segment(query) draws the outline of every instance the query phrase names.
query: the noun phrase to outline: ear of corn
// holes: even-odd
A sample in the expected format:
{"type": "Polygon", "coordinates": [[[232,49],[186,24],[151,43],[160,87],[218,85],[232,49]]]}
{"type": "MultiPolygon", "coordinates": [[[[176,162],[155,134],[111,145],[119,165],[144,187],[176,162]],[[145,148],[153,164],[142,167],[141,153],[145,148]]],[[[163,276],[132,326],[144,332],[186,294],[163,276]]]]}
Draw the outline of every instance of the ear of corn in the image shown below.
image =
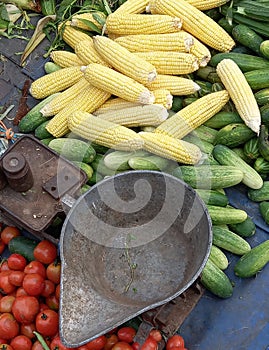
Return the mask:
{"type": "Polygon", "coordinates": [[[177,75],[188,74],[198,70],[199,66],[197,57],[191,54],[172,51],[154,51],[149,52],[137,52],[133,54],[138,57],[142,58],[146,60],[155,66],[158,74],[168,74],[177,75]]]}
{"type": "Polygon", "coordinates": [[[84,62],[74,53],[69,51],[61,50],[55,50],[50,53],[50,57],[53,61],[55,63],[61,67],[63,68],[73,66],[80,66],[84,65],[84,62]]]}
{"type": "Polygon", "coordinates": [[[65,43],[67,43],[70,47],[74,49],[77,43],[78,43],[83,40],[87,40],[91,41],[92,40],[90,36],[87,34],[75,28],[70,25],[70,22],[68,22],[68,23],[60,27],[59,32],[60,32],[65,43]]]}
{"type": "Polygon", "coordinates": [[[137,14],[145,12],[147,6],[149,2],[149,0],[127,0],[119,7],[114,11],[114,14],[120,14],[124,13],[129,14],[137,14]]]}
{"type": "Polygon", "coordinates": [[[151,13],[166,14],[177,17],[182,18],[183,22],[182,28],[207,45],[219,51],[230,51],[235,45],[235,43],[231,36],[220,26],[212,19],[204,13],[189,3],[185,0],[151,0],[149,4],[149,8],[151,13]]]}
{"type": "Polygon", "coordinates": [[[98,53],[113,67],[118,71],[135,80],[143,84],[152,81],[156,78],[157,74],[156,69],[153,65],[142,58],[137,57],[132,53],[122,46],[114,41],[106,37],[102,36],[94,36],[94,45],[98,53]]]}
{"type": "Polygon", "coordinates": [[[115,41],[132,52],[164,51],[190,52],[190,50],[194,43],[194,37],[185,31],[181,30],[181,31],[175,33],[161,34],[143,34],[129,35],[121,36],[115,39],[115,41]]]}
{"type": "Polygon", "coordinates": [[[72,100],[51,119],[45,128],[55,137],[60,137],[64,135],[69,131],[68,126],[68,118],[71,113],[78,110],[85,111],[90,113],[102,105],[111,95],[108,93],[97,88],[93,86],[85,86],[80,92],[80,94],[72,100]]]}
{"type": "Polygon", "coordinates": [[[119,97],[131,102],[137,102],[143,104],[153,104],[155,100],[153,94],[145,86],[130,78],[108,67],[93,63],[93,64],[88,65],[84,71],[84,76],[91,84],[112,94],[119,97]]]}
{"type": "Polygon", "coordinates": [[[219,7],[227,3],[230,0],[208,0],[210,1],[204,0],[184,0],[186,1],[193,6],[202,11],[209,10],[213,8],[219,7]]]}
{"type": "Polygon", "coordinates": [[[152,90],[153,93],[155,98],[155,103],[158,104],[162,105],[167,109],[171,109],[173,101],[173,97],[169,90],[165,89],[155,89],[157,90],[152,90]]]}
{"type": "Polygon", "coordinates": [[[198,62],[200,67],[206,67],[211,58],[211,54],[209,49],[200,41],[198,39],[194,38],[194,43],[190,48],[189,52],[198,58],[198,62]]]}
{"type": "Polygon", "coordinates": [[[174,17],[167,15],[156,15],[152,16],[145,14],[124,14],[111,14],[107,17],[106,24],[106,28],[107,32],[119,35],[142,34],[146,33],[151,34],[172,33],[180,30],[182,26],[182,22],[180,18],[174,17]]]}
{"type": "Polygon", "coordinates": [[[183,164],[197,164],[201,160],[202,156],[201,150],[195,145],[185,141],[181,140],[165,135],[158,134],[150,132],[139,132],[139,134],[142,138],[144,140],[144,144],[143,148],[147,151],[162,157],[176,161],[183,164]]]}
{"type": "Polygon", "coordinates": [[[167,109],[161,105],[157,104],[151,105],[143,105],[132,107],[111,111],[98,115],[101,119],[109,121],[128,127],[152,126],[158,125],[162,122],[167,119],[168,115],[167,109]]]}
{"type": "Polygon", "coordinates": [[[72,67],[66,67],[51,73],[43,76],[32,82],[30,89],[30,92],[33,97],[37,99],[41,99],[46,97],[57,92],[59,92],[69,87],[77,82],[83,75],[81,71],[81,66],[74,66],[72,67]]]}
{"type": "Polygon", "coordinates": [[[87,25],[87,21],[92,22],[97,28],[102,29],[103,25],[99,23],[95,16],[97,16],[101,19],[105,21],[106,19],[106,15],[102,12],[87,12],[78,14],[72,16],[70,23],[70,25],[78,28],[86,30],[91,31],[91,28],[87,25]]]}
{"type": "Polygon", "coordinates": [[[165,121],[161,124],[155,129],[155,133],[166,135],[180,139],[182,138],[202,124],[222,109],[224,105],[228,102],[229,98],[229,94],[226,90],[222,90],[222,91],[211,93],[204,96],[193,102],[189,105],[185,107],[165,121]]]}
{"type": "Polygon", "coordinates": [[[95,110],[93,114],[97,116],[108,112],[117,111],[122,109],[140,106],[142,105],[139,103],[130,102],[118,97],[115,98],[112,98],[108,100],[101,106],[96,110],[95,110]]]}
{"type": "Polygon", "coordinates": [[[89,113],[80,111],[76,111],[69,116],[68,121],[68,126],[71,131],[87,140],[91,141],[109,148],[126,151],[134,151],[142,148],[144,143],[142,137],[134,131],[128,128],[118,124],[108,121],[106,121],[89,113]]]}
{"type": "Polygon", "coordinates": [[[74,49],[76,54],[79,58],[86,65],[87,65],[91,63],[97,63],[102,64],[106,66],[110,66],[109,65],[100,55],[96,50],[92,38],[89,38],[92,40],[83,40],[79,42],[76,44],[74,49]]]}
{"type": "Polygon", "coordinates": [[[243,73],[237,64],[233,60],[229,59],[223,59],[217,66],[217,73],[228,92],[232,100],[235,105],[237,111],[242,119],[248,127],[258,134],[259,134],[261,122],[261,116],[260,111],[252,90],[247,81],[243,73]]]}

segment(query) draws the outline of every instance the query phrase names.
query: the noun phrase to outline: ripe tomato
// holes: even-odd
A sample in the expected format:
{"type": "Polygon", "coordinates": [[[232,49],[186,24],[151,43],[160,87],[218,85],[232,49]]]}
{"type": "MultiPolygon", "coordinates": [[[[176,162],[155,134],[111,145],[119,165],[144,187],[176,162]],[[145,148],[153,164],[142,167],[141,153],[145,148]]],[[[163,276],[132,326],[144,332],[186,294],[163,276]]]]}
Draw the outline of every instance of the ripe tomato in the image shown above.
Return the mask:
{"type": "Polygon", "coordinates": [[[45,298],[51,295],[55,292],[55,288],[56,288],[54,283],[51,280],[47,279],[45,280],[44,281],[44,288],[41,294],[41,296],[45,297],[45,298]]]}
{"type": "Polygon", "coordinates": [[[0,350],[14,350],[12,346],[7,344],[1,344],[0,346],[0,350]]]}
{"type": "Polygon", "coordinates": [[[111,350],[133,350],[132,346],[126,342],[120,341],[118,342],[113,346],[111,350]]]}
{"type": "Polygon", "coordinates": [[[158,344],[156,340],[151,337],[148,337],[143,344],[142,344],[140,349],[143,350],[157,350],[158,346],[158,344]]]}
{"type": "Polygon", "coordinates": [[[35,296],[39,296],[43,292],[45,285],[45,281],[43,277],[39,274],[37,273],[33,273],[31,274],[26,274],[23,280],[22,286],[28,295],[35,296]]]}
{"type": "Polygon", "coordinates": [[[19,254],[15,253],[14,253],[10,255],[7,260],[8,267],[13,270],[18,270],[23,271],[26,265],[27,265],[27,261],[25,257],[19,254]]]}
{"type": "Polygon", "coordinates": [[[10,270],[7,263],[7,260],[5,260],[1,262],[0,272],[10,270]]]}
{"type": "Polygon", "coordinates": [[[3,253],[6,247],[6,246],[2,239],[0,237],[0,255],[3,253]]]}
{"type": "Polygon", "coordinates": [[[136,330],[132,327],[121,327],[117,332],[117,334],[119,341],[127,342],[128,343],[132,343],[134,338],[136,334],[136,330]]]}
{"type": "Polygon", "coordinates": [[[49,296],[45,299],[45,301],[47,306],[51,309],[57,311],[59,310],[59,298],[58,300],[54,294],[53,294],[49,296]]]}
{"type": "Polygon", "coordinates": [[[5,294],[9,294],[15,291],[17,287],[10,283],[9,279],[9,275],[11,271],[9,270],[5,271],[0,272],[0,287],[5,294]]]}
{"type": "Polygon", "coordinates": [[[156,340],[158,342],[160,342],[162,339],[162,335],[160,331],[156,329],[152,329],[149,334],[149,336],[156,340]]]}
{"type": "Polygon", "coordinates": [[[184,341],[183,337],[177,334],[175,334],[169,338],[168,339],[166,345],[166,350],[172,350],[172,348],[184,348],[184,341]]]}
{"type": "Polygon", "coordinates": [[[53,262],[57,257],[57,249],[55,245],[51,242],[45,239],[40,242],[37,245],[34,249],[34,256],[37,261],[39,261],[44,264],[48,264],[47,265],[53,262]]]}
{"type": "Polygon", "coordinates": [[[57,334],[57,336],[53,338],[50,344],[50,349],[53,350],[68,350],[72,348],[65,347],[62,343],[59,336],[57,334]]]}
{"type": "Polygon", "coordinates": [[[140,344],[137,342],[133,342],[131,345],[133,349],[134,350],[140,350],[140,344]]]}
{"type": "Polygon", "coordinates": [[[41,343],[37,340],[33,343],[32,348],[31,350],[44,350],[43,345],[42,347],[41,343]]]}
{"type": "Polygon", "coordinates": [[[8,277],[10,283],[15,286],[18,287],[22,286],[22,282],[25,275],[26,274],[22,271],[11,271],[8,277]]]}
{"type": "Polygon", "coordinates": [[[11,295],[5,295],[7,296],[3,296],[0,300],[0,311],[1,313],[8,312],[10,313],[12,308],[12,305],[15,299],[15,297],[11,295]]]}
{"type": "Polygon", "coordinates": [[[60,285],[59,283],[56,287],[55,291],[55,295],[58,300],[60,299],[60,285]]]}
{"type": "Polygon", "coordinates": [[[44,336],[55,336],[58,331],[59,316],[57,312],[53,310],[49,309],[42,311],[37,314],[35,322],[36,326],[37,332],[41,333],[44,336]]]}
{"type": "Polygon", "coordinates": [[[21,296],[27,296],[28,295],[24,289],[23,287],[19,287],[16,291],[16,297],[21,296]]]}
{"type": "Polygon", "coordinates": [[[46,269],[44,265],[40,262],[35,260],[27,264],[24,270],[24,272],[27,274],[37,273],[41,275],[45,280],[46,276],[46,269]]]}
{"type": "Polygon", "coordinates": [[[21,235],[20,231],[17,227],[11,226],[6,226],[2,231],[0,236],[4,244],[8,245],[9,241],[13,238],[21,235]]]}
{"type": "Polygon", "coordinates": [[[116,334],[110,334],[112,335],[108,335],[107,338],[105,346],[104,345],[104,350],[109,350],[118,342],[118,338],[116,334]]]}
{"type": "Polygon", "coordinates": [[[36,337],[34,333],[32,332],[35,331],[36,331],[35,323],[33,322],[34,323],[25,324],[21,324],[20,327],[20,334],[24,335],[30,339],[34,339],[36,337]]]}
{"type": "Polygon", "coordinates": [[[10,341],[10,344],[13,348],[15,350],[31,350],[32,348],[32,343],[30,339],[24,335],[19,335],[15,337],[10,341]]]}
{"type": "Polygon", "coordinates": [[[40,305],[39,312],[43,312],[45,310],[49,309],[48,305],[42,302],[38,305],[40,305]]]}
{"type": "Polygon", "coordinates": [[[18,296],[13,303],[12,308],[12,312],[15,318],[19,323],[28,324],[34,322],[35,318],[39,311],[39,303],[37,298],[33,296],[25,295],[27,296],[18,296]]]}
{"type": "Polygon", "coordinates": [[[0,337],[7,340],[11,339],[19,334],[19,324],[11,313],[2,313],[0,316],[0,337]]]}
{"type": "Polygon", "coordinates": [[[47,278],[53,282],[53,283],[58,284],[60,283],[61,267],[61,266],[60,262],[56,259],[55,261],[51,263],[47,266],[46,271],[47,278]]]}
{"type": "Polygon", "coordinates": [[[6,344],[7,340],[2,338],[0,338],[0,344],[6,344]]]}
{"type": "Polygon", "coordinates": [[[107,340],[107,338],[103,335],[100,336],[94,339],[87,343],[86,344],[87,349],[90,350],[99,350],[103,349],[106,344],[107,340]]]}

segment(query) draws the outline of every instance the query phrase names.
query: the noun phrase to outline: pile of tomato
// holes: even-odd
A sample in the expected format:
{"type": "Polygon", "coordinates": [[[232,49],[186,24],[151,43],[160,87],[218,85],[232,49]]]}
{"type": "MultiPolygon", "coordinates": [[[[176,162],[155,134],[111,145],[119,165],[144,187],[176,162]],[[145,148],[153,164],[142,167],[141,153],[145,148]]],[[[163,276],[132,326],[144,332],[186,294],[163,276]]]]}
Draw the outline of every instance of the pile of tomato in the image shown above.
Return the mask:
{"type": "MultiPolygon", "coordinates": [[[[0,267],[0,350],[69,350],[62,343],[59,336],[59,314],[58,316],[60,293],[60,278],[61,266],[56,247],[53,243],[47,240],[41,240],[34,249],[34,261],[27,261],[25,257],[18,253],[12,253],[6,259],[2,259],[0,267]]],[[[136,329],[130,326],[122,326],[104,335],[98,337],[82,346],[75,348],[77,350],[157,350],[159,345],[164,340],[160,331],[153,328],[145,341],[142,345],[135,341],[136,329]]],[[[11,226],[7,226],[2,229],[0,236],[0,254],[2,254],[11,239],[22,234],[18,228],[11,226]]],[[[165,344],[166,350],[186,350],[183,338],[177,334],[169,338],[165,344]]]]}

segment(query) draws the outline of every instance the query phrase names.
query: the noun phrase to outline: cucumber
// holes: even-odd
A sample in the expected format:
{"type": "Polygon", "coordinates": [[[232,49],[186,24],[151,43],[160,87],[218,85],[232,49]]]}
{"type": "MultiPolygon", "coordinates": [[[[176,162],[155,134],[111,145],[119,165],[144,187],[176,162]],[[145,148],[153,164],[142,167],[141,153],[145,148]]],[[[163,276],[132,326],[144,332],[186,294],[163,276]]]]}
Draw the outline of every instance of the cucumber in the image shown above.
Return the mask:
{"type": "Polygon", "coordinates": [[[269,13],[269,9],[267,4],[256,2],[258,1],[247,0],[243,0],[245,1],[239,1],[239,2],[235,4],[235,8],[237,8],[237,13],[242,13],[246,16],[250,18],[252,18],[258,21],[268,21],[269,13]]]}
{"type": "Polygon", "coordinates": [[[193,144],[199,147],[202,152],[207,154],[211,154],[213,150],[214,146],[213,147],[212,143],[206,141],[201,139],[200,138],[196,136],[196,134],[192,132],[182,138],[185,141],[193,144]]]}
{"type": "Polygon", "coordinates": [[[259,106],[262,106],[268,103],[269,103],[269,88],[266,88],[262,89],[258,91],[254,94],[254,96],[259,106]]]}
{"type": "Polygon", "coordinates": [[[231,35],[232,33],[233,27],[234,29],[235,24],[231,24],[226,18],[223,17],[219,19],[218,24],[227,32],[231,35]]]}
{"type": "Polygon", "coordinates": [[[237,112],[230,112],[223,111],[219,112],[212,117],[203,124],[204,125],[211,128],[217,129],[221,129],[221,128],[233,123],[242,123],[243,125],[243,121],[242,119],[237,112]]]}
{"type": "Polygon", "coordinates": [[[211,205],[220,206],[224,207],[228,205],[229,201],[227,196],[225,196],[227,195],[219,192],[220,191],[214,190],[197,189],[195,190],[200,197],[205,203],[206,204],[211,205]]]}
{"type": "Polygon", "coordinates": [[[210,253],[209,258],[214,264],[222,270],[225,270],[228,266],[229,263],[227,257],[223,251],[218,247],[212,244],[210,253]]]}
{"type": "Polygon", "coordinates": [[[249,237],[253,236],[256,232],[256,226],[250,216],[248,216],[247,219],[240,223],[235,224],[231,224],[229,225],[229,229],[233,232],[241,236],[242,237],[249,237]]]}
{"type": "Polygon", "coordinates": [[[269,202],[265,201],[259,203],[259,209],[262,216],[264,220],[268,225],[269,223],[269,202]]]}
{"type": "Polygon", "coordinates": [[[252,163],[252,160],[246,156],[242,147],[236,147],[232,149],[234,153],[235,153],[247,163],[250,164],[252,163]]]}
{"type": "Polygon", "coordinates": [[[91,146],[93,147],[96,152],[97,153],[102,154],[106,154],[109,150],[109,148],[102,145],[97,144],[93,142],[91,142],[91,146]]]}
{"type": "Polygon", "coordinates": [[[100,154],[96,154],[95,159],[89,164],[92,166],[93,170],[103,176],[112,176],[118,173],[120,171],[113,170],[107,167],[104,163],[104,155],[100,154]]]}
{"type": "Polygon", "coordinates": [[[264,268],[265,266],[269,261],[269,240],[267,240],[254,247],[247,253],[242,256],[237,262],[234,267],[234,273],[238,276],[242,278],[246,278],[254,276],[264,268]]]}
{"type": "Polygon", "coordinates": [[[242,145],[256,135],[257,134],[246,125],[241,123],[229,123],[231,124],[225,126],[218,130],[218,132],[214,140],[213,144],[215,145],[219,144],[227,146],[232,148],[235,147],[242,145]]]}
{"type": "Polygon", "coordinates": [[[269,181],[264,181],[262,187],[258,189],[250,189],[247,191],[247,195],[249,199],[255,202],[260,202],[269,200],[269,181]]]}
{"type": "Polygon", "coordinates": [[[213,155],[221,165],[232,166],[243,172],[243,177],[242,182],[247,186],[252,189],[260,189],[263,185],[263,180],[258,172],[248,164],[227,146],[219,144],[215,146],[213,151],[213,155]]]}
{"type": "Polygon", "coordinates": [[[96,155],[96,153],[93,147],[88,143],[78,139],[66,138],[56,138],[51,141],[48,146],[50,148],[62,156],[72,161],[81,161],[85,163],[89,163],[93,161],[96,155]]]}
{"type": "Polygon", "coordinates": [[[34,253],[33,253],[35,248],[39,242],[36,240],[34,240],[24,236],[20,236],[12,238],[8,244],[8,248],[11,254],[12,253],[16,253],[21,255],[25,257],[28,261],[32,261],[35,260],[34,253]]]}
{"type": "Polygon", "coordinates": [[[258,157],[255,161],[253,165],[253,167],[258,173],[263,174],[269,174],[269,161],[266,160],[262,157],[258,157]]]}
{"type": "Polygon", "coordinates": [[[93,174],[93,168],[90,166],[91,165],[83,162],[75,161],[73,161],[74,164],[79,168],[85,172],[87,176],[87,180],[88,182],[91,178],[93,174]]]}
{"type": "Polygon", "coordinates": [[[80,189],[79,191],[80,195],[81,195],[88,191],[91,187],[90,185],[86,184],[84,184],[80,189]]]}
{"type": "Polygon", "coordinates": [[[258,145],[260,154],[265,160],[269,161],[269,128],[267,125],[263,125],[263,123],[260,128],[260,133],[258,137],[259,141],[258,140],[258,145]]]}
{"type": "Polygon", "coordinates": [[[183,165],[177,167],[173,170],[172,175],[181,179],[187,183],[192,187],[196,189],[216,189],[230,187],[235,185],[241,182],[243,178],[243,171],[232,166],[213,165],[207,166],[209,165],[193,166],[183,165]]]}
{"type": "Polygon", "coordinates": [[[260,45],[260,52],[262,56],[268,59],[269,59],[269,40],[264,40],[260,45]]]}
{"type": "Polygon", "coordinates": [[[99,173],[94,170],[93,173],[92,177],[88,180],[87,184],[92,185],[93,185],[100,181],[105,177],[103,176],[99,173]]]}
{"type": "Polygon", "coordinates": [[[179,96],[173,96],[173,101],[171,109],[172,111],[177,112],[182,109],[183,105],[183,98],[179,96]]]}
{"type": "Polygon", "coordinates": [[[50,137],[48,138],[44,138],[40,140],[44,145],[48,146],[48,145],[50,142],[51,141],[55,138],[54,137],[50,137]]]}
{"type": "Polygon", "coordinates": [[[47,131],[46,127],[48,124],[50,120],[46,120],[46,121],[42,123],[35,129],[34,134],[36,138],[41,139],[49,138],[53,137],[53,135],[47,131]]]}
{"type": "Polygon", "coordinates": [[[195,129],[192,133],[193,134],[198,137],[202,140],[211,143],[213,143],[214,140],[218,131],[216,129],[203,125],[201,125],[195,129]]]}
{"type": "Polygon", "coordinates": [[[212,154],[206,153],[202,153],[202,158],[200,162],[199,161],[199,165],[220,165],[214,158],[212,154]]]}
{"type": "Polygon", "coordinates": [[[232,296],[233,294],[233,287],[231,282],[228,276],[218,267],[209,259],[208,259],[202,272],[200,280],[203,286],[212,293],[217,296],[221,298],[228,298],[232,296]]]}
{"type": "Polygon", "coordinates": [[[243,150],[245,154],[249,159],[254,160],[258,158],[260,154],[258,145],[259,141],[258,137],[256,136],[246,142],[243,147],[243,150]]]}
{"type": "Polygon", "coordinates": [[[258,69],[244,73],[244,75],[248,83],[253,90],[257,90],[269,87],[269,69],[258,69]]]}
{"type": "Polygon", "coordinates": [[[56,93],[51,95],[44,99],[32,108],[20,121],[18,125],[18,131],[24,133],[28,133],[32,132],[41,124],[46,121],[47,121],[47,117],[45,117],[41,114],[40,110],[48,103],[52,101],[55,97],[59,95],[61,93],[56,93]]]}
{"type": "Polygon", "coordinates": [[[243,45],[244,46],[249,48],[257,54],[259,55],[260,53],[260,46],[264,39],[253,30],[246,25],[242,24],[237,24],[232,30],[232,36],[235,40],[237,42],[243,45]]]}
{"type": "Polygon", "coordinates": [[[109,168],[113,170],[119,170],[117,171],[124,170],[129,170],[130,168],[128,161],[132,156],[134,153],[135,152],[121,151],[115,150],[117,151],[113,151],[104,155],[104,164],[109,168]]]}
{"type": "Polygon", "coordinates": [[[58,70],[62,68],[63,67],[61,67],[55,63],[50,61],[48,63],[47,61],[44,65],[44,69],[46,74],[48,74],[58,70]]]}
{"type": "Polygon", "coordinates": [[[262,124],[266,125],[267,127],[269,124],[269,100],[268,103],[260,107],[261,119],[262,124]]]}
{"type": "Polygon", "coordinates": [[[228,224],[226,225],[240,223],[246,220],[247,218],[247,214],[244,210],[233,208],[227,207],[223,207],[210,205],[206,205],[213,225],[219,225],[228,224]]]}
{"type": "Polygon", "coordinates": [[[159,171],[164,170],[169,166],[170,162],[168,159],[153,155],[151,156],[140,157],[136,156],[132,157],[128,160],[129,167],[135,170],[155,170],[159,171]]]}
{"type": "Polygon", "coordinates": [[[238,45],[234,47],[231,52],[238,53],[248,54],[252,55],[253,53],[253,51],[246,47],[242,45],[238,45]]]}

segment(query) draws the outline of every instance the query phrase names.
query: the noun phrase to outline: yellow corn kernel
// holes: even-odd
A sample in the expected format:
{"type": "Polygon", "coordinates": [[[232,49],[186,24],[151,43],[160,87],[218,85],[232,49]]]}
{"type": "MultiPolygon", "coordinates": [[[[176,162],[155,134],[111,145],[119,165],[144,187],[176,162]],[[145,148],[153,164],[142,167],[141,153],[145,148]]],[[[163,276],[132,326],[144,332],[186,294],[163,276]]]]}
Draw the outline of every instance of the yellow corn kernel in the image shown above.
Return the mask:
{"type": "Polygon", "coordinates": [[[60,32],[65,43],[67,43],[70,47],[74,49],[77,43],[81,42],[79,41],[87,40],[92,41],[92,38],[87,34],[75,28],[70,25],[70,22],[68,22],[68,23],[60,27],[59,32],[60,32]]]}
{"type": "Polygon", "coordinates": [[[158,104],[162,105],[167,109],[171,109],[173,101],[173,97],[169,90],[165,89],[155,89],[157,90],[152,90],[153,93],[155,98],[155,103],[158,104]]]}
{"type": "Polygon", "coordinates": [[[106,17],[105,13],[96,11],[98,12],[88,12],[77,14],[72,16],[70,23],[70,25],[84,30],[92,31],[92,28],[86,22],[90,22],[94,24],[97,28],[101,30],[104,26],[100,23],[99,19],[105,23],[106,17]]]}
{"type": "Polygon", "coordinates": [[[197,57],[191,54],[187,53],[178,52],[172,51],[154,51],[149,52],[136,52],[133,54],[146,60],[155,66],[157,70],[157,74],[166,74],[177,75],[188,74],[198,70],[199,66],[197,57]]]}
{"type": "Polygon", "coordinates": [[[72,101],[80,95],[84,88],[88,87],[90,89],[90,85],[87,80],[83,77],[82,76],[78,82],[72,85],[68,88],[62,92],[40,110],[40,112],[42,115],[47,117],[52,116],[56,114],[61,110],[71,101],[72,101]]]}
{"type": "Polygon", "coordinates": [[[165,121],[156,128],[155,132],[164,135],[168,135],[180,139],[182,138],[202,124],[213,116],[222,109],[224,105],[228,102],[229,98],[229,93],[225,90],[220,91],[208,94],[202,97],[188,105],[172,116],[165,121]]]}
{"type": "Polygon", "coordinates": [[[162,122],[168,118],[168,114],[167,110],[164,106],[157,104],[151,105],[142,105],[133,107],[123,108],[118,110],[110,111],[98,115],[99,118],[119,124],[128,127],[135,127],[146,126],[150,125],[153,126],[158,125],[162,122]]]}
{"type": "Polygon", "coordinates": [[[84,62],[74,53],[69,51],[61,50],[55,50],[57,51],[53,51],[50,53],[50,57],[53,61],[55,63],[61,67],[63,68],[73,66],[80,66],[84,65],[84,62]]]}
{"type": "Polygon", "coordinates": [[[114,11],[114,14],[120,14],[124,13],[129,14],[137,14],[145,12],[147,6],[149,2],[149,0],[127,0],[119,7],[114,11]]]}
{"type": "Polygon", "coordinates": [[[104,113],[112,111],[116,111],[120,110],[124,108],[128,108],[132,107],[141,106],[141,104],[139,103],[130,102],[118,97],[116,97],[108,100],[93,113],[93,114],[97,116],[104,113]]]}
{"type": "Polygon", "coordinates": [[[198,62],[200,67],[206,67],[211,58],[211,54],[209,49],[200,41],[198,39],[194,38],[194,45],[191,46],[189,52],[198,58],[198,62]]]}
{"type": "Polygon", "coordinates": [[[107,32],[119,35],[144,34],[152,34],[173,33],[181,30],[182,22],[180,18],[174,17],[167,15],[156,15],[152,16],[145,14],[128,14],[124,13],[122,14],[111,14],[107,17],[106,24],[106,28],[107,32]]]}
{"type": "Polygon", "coordinates": [[[91,63],[98,63],[103,65],[108,66],[108,64],[99,54],[96,50],[94,46],[93,40],[91,37],[91,41],[85,40],[81,41],[75,46],[74,50],[77,56],[82,60],[85,65],[87,65],[91,63]]]}
{"type": "Polygon", "coordinates": [[[201,150],[195,145],[185,141],[172,137],[165,135],[158,134],[153,132],[139,132],[139,134],[142,138],[144,140],[144,144],[143,148],[147,151],[153,153],[162,157],[176,161],[183,164],[197,164],[201,160],[202,156],[201,150]]]}
{"type": "Polygon", "coordinates": [[[149,7],[151,13],[166,14],[177,17],[182,18],[183,22],[182,28],[204,43],[205,44],[219,51],[230,51],[235,45],[235,43],[231,36],[219,25],[214,20],[198,9],[189,3],[185,0],[150,0],[149,7]]]}
{"type": "Polygon", "coordinates": [[[134,151],[142,148],[144,143],[142,138],[133,130],[121,125],[108,121],[106,121],[89,113],[80,111],[76,111],[71,114],[68,119],[68,126],[71,131],[87,140],[89,140],[97,144],[105,146],[113,149],[127,151],[134,151]]]}
{"type": "Polygon", "coordinates": [[[237,111],[242,119],[248,127],[254,131],[255,133],[259,134],[261,122],[261,116],[259,107],[255,98],[253,92],[246,79],[243,73],[237,64],[233,60],[229,59],[224,59],[216,66],[217,73],[228,92],[235,106],[237,111]]]}
{"type": "Polygon", "coordinates": [[[181,31],[175,33],[161,34],[143,34],[129,35],[121,36],[115,39],[115,41],[132,52],[164,51],[190,52],[190,50],[194,43],[194,37],[185,31],[181,30],[181,31]]]}
{"type": "Polygon", "coordinates": [[[153,94],[145,86],[130,78],[110,68],[96,63],[91,63],[93,64],[88,65],[84,71],[84,75],[87,80],[93,85],[110,93],[114,95],[122,98],[128,101],[141,103],[142,104],[153,104],[155,100],[153,94]]]}
{"type": "Polygon", "coordinates": [[[193,6],[202,11],[209,10],[213,8],[219,7],[227,3],[230,0],[184,0],[186,1],[193,6]]]}
{"type": "Polygon", "coordinates": [[[144,59],[137,57],[132,53],[122,46],[114,41],[104,36],[95,36],[93,39],[95,48],[105,61],[119,72],[141,83],[147,83],[152,81],[156,79],[157,73],[155,67],[144,59]]]}
{"type": "Polygon", "coordinates": [[[72,100],[51,119],[45,128],[55,137],[60,137],[64,135],[69,131],[68,126],[68,118],[71,113],[78,110],[87,112],[91,113],[105,102],[111,95],[108,93],[97,88],[93,86],[85,86],[81,91],[79,95],[72,100]]]}
{"type": "Polygon", "coordinates": [[[60,92],[60,91],[64,90],[77,82],[83,75],[81,71],[81,66],[74,66],[72,67],[66,67],[51,73],[43,76],[32,82],[30,89],[30,92],[33,97],[37,99],[41,99],[46,97],[56,92],[60,92]]]}
{"type": "Polygon", "coordinates": [[[156,80],[150,83],[146,84],[146,87],[150,90],[164,89],[169,90],[172,95],[178,95],[176,96],[187,95],[192,94],[200,90],[200,86],[195,82],[193,80],[178,76],[170,75],[166,75],[158,74],[156,80]]]}

